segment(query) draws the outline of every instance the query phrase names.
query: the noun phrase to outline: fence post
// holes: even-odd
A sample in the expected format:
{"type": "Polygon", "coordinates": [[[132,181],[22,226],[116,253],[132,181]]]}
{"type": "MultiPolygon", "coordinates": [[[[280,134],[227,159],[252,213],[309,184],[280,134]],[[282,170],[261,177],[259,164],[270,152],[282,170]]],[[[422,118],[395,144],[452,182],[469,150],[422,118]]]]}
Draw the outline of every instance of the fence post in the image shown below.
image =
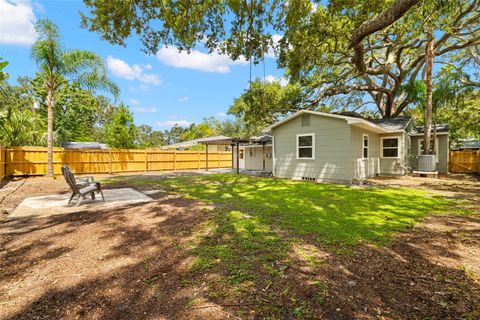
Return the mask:
{"type": "Polygon", "coordinates": [[[174,152],[174,166],[173,170],[176,171],[176,149],[174,152]]]}
{"type": "Polygon", "coordinates": [[[148,163],[147,158],[148,160],[148,153],[146,148],[145,151],[145,172],[149,171],[148,170],[148,163]]]}
{"type": "Polygon", "coordinates": [[[199,151],[197,154],[197,166],[199,170],[200,168],[200,158],[201,154],[199,151]]]}
{"type": "Polygon", "coordinates": [[[4,151],[4,173],[2,179],[5,178],[7,178],[9,174],[8,170],[7,157],[7,149],[9,148],[5,147],[3,151],[4,151]]]}
{"type": "Polygon", "coordinates": [[[480,150],[477,150],[477,156],[476,160],[477,168],[477,174],[480,174],[480,150]]]}
{"type": "Polygon", "coordinates": [[[109,151],[109,174],[112,174],[112,152],[110,148],[109,151]]]}
{"type": "Polygon", "coordinates": [[[218,160],[218,168],[220,168],[220,152],[217,152],[218,160]]]}

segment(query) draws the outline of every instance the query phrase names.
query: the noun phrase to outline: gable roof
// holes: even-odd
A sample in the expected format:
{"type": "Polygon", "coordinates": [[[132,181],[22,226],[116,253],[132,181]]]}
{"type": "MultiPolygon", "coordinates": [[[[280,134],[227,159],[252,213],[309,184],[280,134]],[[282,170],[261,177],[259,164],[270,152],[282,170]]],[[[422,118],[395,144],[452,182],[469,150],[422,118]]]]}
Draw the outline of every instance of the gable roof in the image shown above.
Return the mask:
{"type": "Polygon", "coordinates": [[[394,117],[396,118],[376,119],[368,120],[378,125],[379,126],[388,130],[404,130],[412,119],[412,117],[394,117]]]}
{"type": "MultiPolygon", "coordinates": [[[[449,131],[449,127],[448,124],[436,124],[435,127],[435,131],[438,133],[448,132],[449,131]]],[[[415,129],[416,133],[424,133],[424,127],[422,126],[416,126],[415,129]]],[[[433,127],[432,130],[433,132],[433,127]]]]}
{"type": "Polygon", "coordinates": [[[368,120],[361,118],[342,115],[329,113],[306,110],[300,110],[292,115],[270,126],[266,130],[268,131],[285,123],[303,114],[310,114],[315,115],[332,118],[345,120],[348,124],[366,128],[372,131],[379,133],[385,133],[403,131],[403,129],[393,129],[386,127],[380,125],[368,120]]]}

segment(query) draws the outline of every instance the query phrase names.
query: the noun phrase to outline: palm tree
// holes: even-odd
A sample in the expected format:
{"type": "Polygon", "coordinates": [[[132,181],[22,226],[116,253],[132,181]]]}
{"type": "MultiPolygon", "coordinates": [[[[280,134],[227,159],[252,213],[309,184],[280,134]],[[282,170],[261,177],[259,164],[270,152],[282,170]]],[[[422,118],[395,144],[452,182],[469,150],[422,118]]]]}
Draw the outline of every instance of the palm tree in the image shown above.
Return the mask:
{"type": "Polygon", "coordinates": [[[37,22],[35,27],[39,36],[38,40],[34,43],[31,49],[31,56],[37,63],[44,80],[44,88],[46,92],[47,118],[47,143],[48,151],[47,176],[53,176],[53,128],[55,100],[54,99],[56,91],[63,85],[69,82],[77,83],[82,87],[89,90],[99,89],[111,92],[116,98],[119,94],[119,87],[108,78],[105,66],[103,59],[93,52],[75,49],[69,51],[63,47],[58,27],[51,21],[47,19],[42,19],[37,22]]]}

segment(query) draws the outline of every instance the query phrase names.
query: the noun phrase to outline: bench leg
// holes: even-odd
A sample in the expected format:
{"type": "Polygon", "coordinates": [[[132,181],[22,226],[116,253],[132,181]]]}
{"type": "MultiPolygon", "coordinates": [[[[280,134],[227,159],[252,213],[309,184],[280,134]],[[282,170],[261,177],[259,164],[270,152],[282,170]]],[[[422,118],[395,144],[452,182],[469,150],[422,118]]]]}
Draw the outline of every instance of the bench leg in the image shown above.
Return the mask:
{"type": "Polygon", "coordinates": [[[94,200],[95,200],[95,196],[94,192],[91,192],[91,199],[94,200]]]}
{"type": "Polygon", "coordinates": [[[69,205],[75,195],[75,193],[72,193],[72,194],[67,204],[68,205],[69,205]]]}
{"type": "Polygon", "coordinates": [[[84,197],[81,196],[80,195],[76,204],[76,207],[78,207],[82,201],[82,199],[86,198],[83,196],[84,197]]]}
{"type": "Polygon", "coordinates": [[[105,202],[103,191],[102,189],[98,190],[100,191],[102,198],[103,202],[105,202]]]}

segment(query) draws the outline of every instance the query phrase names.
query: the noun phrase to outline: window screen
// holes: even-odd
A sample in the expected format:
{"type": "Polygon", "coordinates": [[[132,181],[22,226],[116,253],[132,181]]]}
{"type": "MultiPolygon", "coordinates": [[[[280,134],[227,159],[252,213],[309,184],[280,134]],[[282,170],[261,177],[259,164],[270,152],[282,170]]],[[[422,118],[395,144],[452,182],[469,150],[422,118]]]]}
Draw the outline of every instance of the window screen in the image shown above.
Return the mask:
{"type": "Polygon", "coordinates": [[[313,134],[304,134],[306,135],[301,135],[297,136],[297,158],[302,159],[313,159],[314,157],[314,138],[313,134]]]}

